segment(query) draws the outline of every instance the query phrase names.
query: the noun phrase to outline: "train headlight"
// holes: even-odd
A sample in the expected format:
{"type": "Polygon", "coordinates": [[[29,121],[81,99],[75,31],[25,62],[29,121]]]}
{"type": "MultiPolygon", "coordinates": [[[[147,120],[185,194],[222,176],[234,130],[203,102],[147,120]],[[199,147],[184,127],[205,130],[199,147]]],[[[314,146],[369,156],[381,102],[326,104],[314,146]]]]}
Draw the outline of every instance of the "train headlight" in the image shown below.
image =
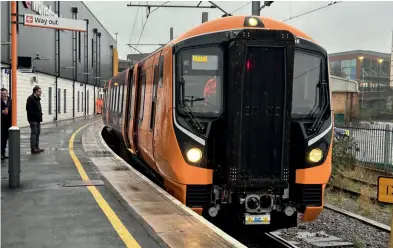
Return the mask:
{"type": "Polygon", "coordinates": [[[308,157],[308,160],[313,163],[316,163],[322,160],[323,156],[323,153],[321,149],[317,148],[316,148],[312,150],[311,150],[308,157]]]}
{"type": "Polygon", "coordinates": [[[187,158],[190,162],[195,163],[199,162],[201,160],[202,156],[202,151],[198,148],[192,148],[187,151],[187,158]]]}
{"type": "Polygon", "coordinates": [[[252,18],[249,18],[248,22],[249,26],[255,27],[256,25],[257,27],[258,22],[255,18],[251,17],[252,18]]]}

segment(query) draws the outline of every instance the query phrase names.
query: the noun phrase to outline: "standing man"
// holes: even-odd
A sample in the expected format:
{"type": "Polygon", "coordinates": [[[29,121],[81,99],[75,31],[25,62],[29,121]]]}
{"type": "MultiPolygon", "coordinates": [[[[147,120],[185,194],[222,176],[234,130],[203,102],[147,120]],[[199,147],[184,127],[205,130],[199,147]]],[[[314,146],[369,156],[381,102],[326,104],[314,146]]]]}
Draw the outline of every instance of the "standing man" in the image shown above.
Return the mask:
{"type": "Polygon", "coordinates": [[[5,154],[6,147],[8,139],[9,131],[10,126],[11,128],[11,101],[8,97],[8,93],[7,89],[3,88],[1,88],[1,160],[8,158],[5,154]]]}
{"type": "Polygon", "coordinates": [[[40,149],[39,146],[39,140],[40,130],[41,132],[40,124],[42,121],[42,110],[40,101],[41,99],[40,97],[42,93],[41,89],[38,85],[33,88],[33,94],[28,97],[27,100],[26,104],[27,118],[30,125],[31,131],[30,140],[31,152],[32,154],[36,154],[44,151],[44,149],[40,149]]]}

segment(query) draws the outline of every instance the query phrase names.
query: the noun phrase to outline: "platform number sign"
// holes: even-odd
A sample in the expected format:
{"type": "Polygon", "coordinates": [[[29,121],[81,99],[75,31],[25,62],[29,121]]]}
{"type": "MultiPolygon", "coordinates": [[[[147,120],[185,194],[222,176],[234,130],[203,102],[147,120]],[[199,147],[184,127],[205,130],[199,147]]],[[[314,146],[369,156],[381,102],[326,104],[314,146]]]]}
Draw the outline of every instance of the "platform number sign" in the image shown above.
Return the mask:
{"type": "MultiPolygon", "coordinates": [[[[378,179],[377,194],[377,198],[379,202],[393,204],[393,177],[389,177],[381,176],[378,179]]],[[[392,214],[391,231],[390,235],[389,248],[393,248],[393,231],[392,233],[393,227],[393,212],[392,214]]]]}

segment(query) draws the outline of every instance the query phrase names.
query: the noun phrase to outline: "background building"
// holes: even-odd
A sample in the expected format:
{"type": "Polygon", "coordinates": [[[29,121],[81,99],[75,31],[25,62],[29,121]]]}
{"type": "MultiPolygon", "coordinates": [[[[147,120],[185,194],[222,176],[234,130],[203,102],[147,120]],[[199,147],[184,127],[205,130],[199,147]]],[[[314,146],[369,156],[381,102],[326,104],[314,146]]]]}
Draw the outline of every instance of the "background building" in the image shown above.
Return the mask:
{"type": "Polygon", "coordinates": [[[344,52],[329,54],[331,75],[358,81],[359,85],[360,103],[361,106],[376,107],[381,107],[389,109],[392,109],[393,90],[391,87],[390,79],[391,71],[391,54],[362,50],[353,50],[344,52]]]}
{"type": "MultiPolygon", "coordinates": [[[[57,16],[65,18],[85,20],[89,32],[82,32],[26,27],[22,24],[18,24],[18,56],[25,58],[24,62],[31,60],[31,65],[34,71],[29,73],[24,73],[18,67],[18,125],[23,126],[27,125],[25,106],[25,101],[35,85],[39,85],[42,89],[43,93],[41,102],[44,116],[44,122],[49,122],[54,120],[65,119],[93,114],[95,106],[95,99],[100,96],[104,83],[117,72],[118,64],[115,40],[83,2],[79,1],[17,1],[17,10],[19,15],[28,14],[47,16],[57,16]]],[[[1,85],[10,90],[10,41],[10,2],[1,2],[1,85]]],[[[19,16],[19,21],[23,23],[23,17],[19,16]]]]}

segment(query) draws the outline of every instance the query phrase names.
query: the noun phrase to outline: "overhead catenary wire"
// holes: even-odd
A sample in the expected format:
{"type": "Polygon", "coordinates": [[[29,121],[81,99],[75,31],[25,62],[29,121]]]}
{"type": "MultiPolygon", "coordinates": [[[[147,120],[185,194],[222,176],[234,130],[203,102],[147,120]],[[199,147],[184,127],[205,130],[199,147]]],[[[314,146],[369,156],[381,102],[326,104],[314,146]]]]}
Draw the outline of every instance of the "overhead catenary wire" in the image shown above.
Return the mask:
{"type": "Polygon", "coordinates": [[[310,11],[305,12],[301,14],[294,16],[284,20],[281,21],[284,22],[300,17],[311,13],[317,11],[331,6],[342,2],[343,1],[335,1],[333,2],[332,2],[324,6],[314,9],[310,11]]]}
{"type": "Polygon", "coordinates": [[[141,33],[138,40],[137,44],[135,48],[138,48],[139,44],[145,28],[148,21],[148,15],[146,19],[146,20],[142,28],[141,33]]]}
{"type": "MultiPolygon", "coordinates": [[[[129,42],[127,43],[131,43],[133,34],[135,27],[136,23],[139,10],[139,6],[136,11],[136,13],[133,26],[129,40],[129,42]]],[[[140,4],[140,1],[139,2],[140,4]]]]}
{"type": "Polygon", "coordinates": [[[235,10],[231,12],[232,14],[247,6],[248,5],[249,5],[253,2],[249,2],[245,4],[235,10]]]}

